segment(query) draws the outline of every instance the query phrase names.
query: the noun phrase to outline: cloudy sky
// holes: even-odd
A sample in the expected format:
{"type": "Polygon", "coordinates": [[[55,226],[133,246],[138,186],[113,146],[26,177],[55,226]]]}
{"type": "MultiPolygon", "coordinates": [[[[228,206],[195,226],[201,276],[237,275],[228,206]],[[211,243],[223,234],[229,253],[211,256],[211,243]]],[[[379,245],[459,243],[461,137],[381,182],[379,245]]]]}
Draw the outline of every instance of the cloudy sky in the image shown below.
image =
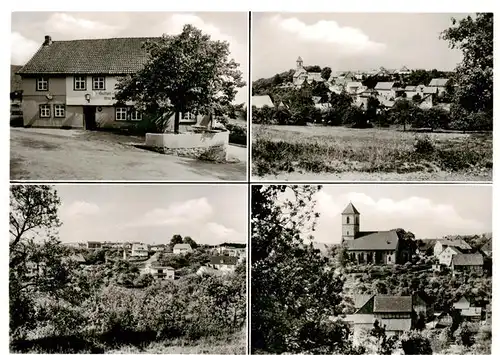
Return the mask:
{"type": "MultiPolygon", "coordinates": [[[[66,40],[88,38],[130,37],[153,36],[160,36],[164,33],[169,34],[179,34],[185,24],[192,24],[217,40],[225,40],[229,42],[232,56],[241,66],[245,82],[248,77],[248,36],[248,13],[215,12],[199,13],[136,12],[13,12],[12,17],[11,42],[11,63],[19,65],[25,64],[41,45],[45,35],[51,35],[53,40],[66,40]]],[[[247,100],[246,88],[240,91],[235,101],[239,103],[247,100]]]]}
{"type": "Polygon", "coordinates": [[[395,228],[401,228],[413,232],[417,238],[432,238],[457,234],[478,234],[492,231],[492,187],[485,185],[398,185],[386,185],[325,185],[322,191],[318,193],[316,207],[320,215],[315,236],[316,242],[329,243],[338,243],[341,239],[341,214],[347,204],[351,201],[360,213],[360,231],[387,230],[395,228]]]}
{"type": "Polygon", "coordinates": [[[208,244],[218,244],[224,242],[246,242],[247,220],[247,187],[242,185],[63,185],[58,185],[56,188],[61,198],[62,204],[58,213],[63,224],[59,231],[59,236],[63,242],[84,241],[90,240],[101,241],[135,241],[149,243],[168,243],[174,234],[190,236],[199,243],[208,244]]]}
{"type": "Polygon", "coordinates": [[[461,59],[460,51],[450,49],[447,42],[439,39],[440,33],[451,25],[450,17],[463,18],[468,14],[422,13],[286,13],[252,13],[252,80],[265,77],[295,68],[297,56],[301,56],[305,65],[329,66],[334,70],[368,70],[383,67],[397,69],[405,65],[410,69],[415,68],[446,70],[452,70],[461,59]]]}

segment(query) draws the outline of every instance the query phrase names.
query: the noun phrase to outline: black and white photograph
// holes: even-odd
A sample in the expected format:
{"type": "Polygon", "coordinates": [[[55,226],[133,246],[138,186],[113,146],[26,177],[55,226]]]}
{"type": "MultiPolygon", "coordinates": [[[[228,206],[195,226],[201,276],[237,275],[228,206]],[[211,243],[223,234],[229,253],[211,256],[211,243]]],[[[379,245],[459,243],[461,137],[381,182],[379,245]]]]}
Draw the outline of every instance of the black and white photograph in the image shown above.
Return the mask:
{"type": "Polygon", "coordinates": [[[440,185],[364,184],[333,185],[252,185],[251,208],[251,352],[255,354],[305,354],[366,355],[467,354],[484,355],[492,353],[492,187],[488,185],[444,184],[440,185]]]}
{"type": "Polygon", "coordinates": [[[156,12],[13,12],[12,17],[11,44],[11,81],[10,178],[17,181],[36,180],[64,180],[219,181],[245,181],[247,176],[247,142],[248,12],[174,13],[156,12]]]}
{"type": "Polygon", "coordinates": [[[254,12],[252,16],[252,97],[251,101],[252,131],[252,178],[256,181],[307,181],[326,182],[334,180],[355,181],[491,181],[493,168],[493,13],[487,13],[268,13],[254,12]]]}
{"type": "Polygon", "coordinates": [[[246,282],[248,210],[248,191],[246,185],[38,185],[22,185],[12,184],[10,188],[10,228],[9,269],[10,353],[80,353],[247,354],[246,282]]]}

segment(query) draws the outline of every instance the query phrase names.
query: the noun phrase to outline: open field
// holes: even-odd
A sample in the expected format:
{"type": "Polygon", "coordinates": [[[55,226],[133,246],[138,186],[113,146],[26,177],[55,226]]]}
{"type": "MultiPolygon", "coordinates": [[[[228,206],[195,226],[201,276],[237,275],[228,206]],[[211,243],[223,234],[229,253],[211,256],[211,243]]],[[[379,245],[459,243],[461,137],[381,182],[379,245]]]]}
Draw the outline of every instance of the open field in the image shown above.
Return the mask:
{"type": "Polygon", "coordinates": [[[341,127],[307,126],[267,126],[252,124],[253,141],[252,148],[252,173],[255,179],[274,180],[404,180],[461,181],[491,181],[492,177],[493,155],[492,134],[434,133],[405,132],[395,129],[356,129],[341,127]],[[426,139],[431,143],[426,145],[426,139]]]}

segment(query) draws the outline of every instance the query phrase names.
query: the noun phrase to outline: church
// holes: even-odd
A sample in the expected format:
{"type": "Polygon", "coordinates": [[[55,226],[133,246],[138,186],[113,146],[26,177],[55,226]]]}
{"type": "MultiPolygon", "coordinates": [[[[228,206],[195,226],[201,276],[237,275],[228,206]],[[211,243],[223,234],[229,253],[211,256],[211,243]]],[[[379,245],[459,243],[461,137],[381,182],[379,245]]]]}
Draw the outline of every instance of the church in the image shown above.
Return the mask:
{"type": "Polygon", "coordinates": [[[306,80],[309,84],[314,81],[318,82],[322,82],[325,80],[321,76],[321,72],[317,72],[309,71],[304,67],[302,58],[299,56],[296,62],[296,69],[293,75],[293,84],[296,86],[301,86],[306,80]]]}
{"type": "Polygon", "coordinates": [[[364,264],[364,263],[388,265],[393,264],[403,264],[411,259],[411,250],[401,238],[398,234],[396,230],[382,231],[360,231],[360,214],[353,204],[349,203],[342,213],[342,244],[346,247],[350,260],[355,263],[364,264]]]}

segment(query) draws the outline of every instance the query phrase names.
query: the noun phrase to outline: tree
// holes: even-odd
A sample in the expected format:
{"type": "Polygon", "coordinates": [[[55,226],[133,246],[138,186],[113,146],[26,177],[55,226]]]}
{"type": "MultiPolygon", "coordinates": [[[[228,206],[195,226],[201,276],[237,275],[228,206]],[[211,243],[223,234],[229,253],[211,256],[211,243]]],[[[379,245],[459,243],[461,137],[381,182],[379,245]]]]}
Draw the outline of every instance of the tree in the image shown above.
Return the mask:
{"type": "Polygon", "coordinates": [[[368,346],[374,347],[374,353],[381,355],[391,355],[397,346],[398,340],[396,336],[387,336],[386,332],[385,327],[380,325],[378,320],[375,320],[373,327],[369,332],[368,346]]]}
{"type": "Polygon", "coordinates": [[[328,260],[309,243],[304,243],[311,240],[309,233],[314,229],[318,214],[314,212],[314,194],[322,187],[316,186],[253,185],[252,190],[252,322],[252,351],[260,350],[275,353],[289,352],[336,353],[350,353],[352,346],[348,340],[349,334],[349,327],[341,321],[330,321],[327,317],[341,313],[341,296],[343,281],[328,266],[328,260]]]}
{"type": "Polygon", "coordinates": [[[321,78],[322,78],[326,81],[328,81],[331,75],[332,71],[333,70],[329,67],[323,67],[321,71],[321,78]]]}
{"type": "Polygon", "coordinates": [[[236,94],[236,89],[243,86],[242,74],[234,60],[229,58],[229,42],[211,40],[210,36],[191,25],[185,25],[182,32],[177,35],[164,35],[159,39],[145,42],[144,46],[149,55],[149,59],[144,68],[135,73],[124,78],[117,84],[116,98],[118,102],[134,101],[139,109],[155,117],[155,122],[161,129],[166,130],[170,117],[174,112],[174,132],[179,133],[180,115],[189,112],[213,115],[214,111],[231,103],[236,94]]]}
{"type": "Polygon", "coordinates": [[[451,20],[452,26],[441,33],[441,38],[449,42],[450,48],[457,48],[463,52],[463,60],[457,67],[452,79],[456,85],[454,92],[453,102],[461,107],[468,113],[483,112],[492,113],[493,107],[493,13],[478,13],[473,19],[470,15],[459,21],[454,18],[451,20]]]}
{"type": "Polygon", "coordinates": [[[72,277],[71,270],[74,265],[67,260],[68,250],[61,245],[56,235],[57,229],[61,224],[57,214],[60,202],[57,192],[49,185],[12,185],[10,189],[10,197],[9,228],[10,233],[9,258],[9,269],[10,335],[15,339],[24,337],[26,331],[36,326],[37,316],[35,309],[35,299],[43,294],[49,297],[61,298],[71,301],[75,301],[79,295],[68,294],[64,288],[71,282],[72,277]]]}
{"type": "Polygon", "coordinates": [[[191,237],[188,236],[184,237],[183,242],[184,243],[188,244],[190,245],[192,249],[196,249],[198,246],[198,245],[191,237]]]}
{"type": "Polygon", "coordinates": [[[429,339],[424,337],[421,332],[414,331],[410,331],[412,332],[405,333],[401,339],[401,343],[403,351],[407,355],[432,355],[433,351],[429,339]]]}
{"type": "Polygon", "coordinates": [[[173,235],[172,239],[171,237],[170,246],[172,247],[176,245],[176,244],[180,244],[183,243],[183,239],[181,235],[177,234],[175,235],[173,235]]]}

